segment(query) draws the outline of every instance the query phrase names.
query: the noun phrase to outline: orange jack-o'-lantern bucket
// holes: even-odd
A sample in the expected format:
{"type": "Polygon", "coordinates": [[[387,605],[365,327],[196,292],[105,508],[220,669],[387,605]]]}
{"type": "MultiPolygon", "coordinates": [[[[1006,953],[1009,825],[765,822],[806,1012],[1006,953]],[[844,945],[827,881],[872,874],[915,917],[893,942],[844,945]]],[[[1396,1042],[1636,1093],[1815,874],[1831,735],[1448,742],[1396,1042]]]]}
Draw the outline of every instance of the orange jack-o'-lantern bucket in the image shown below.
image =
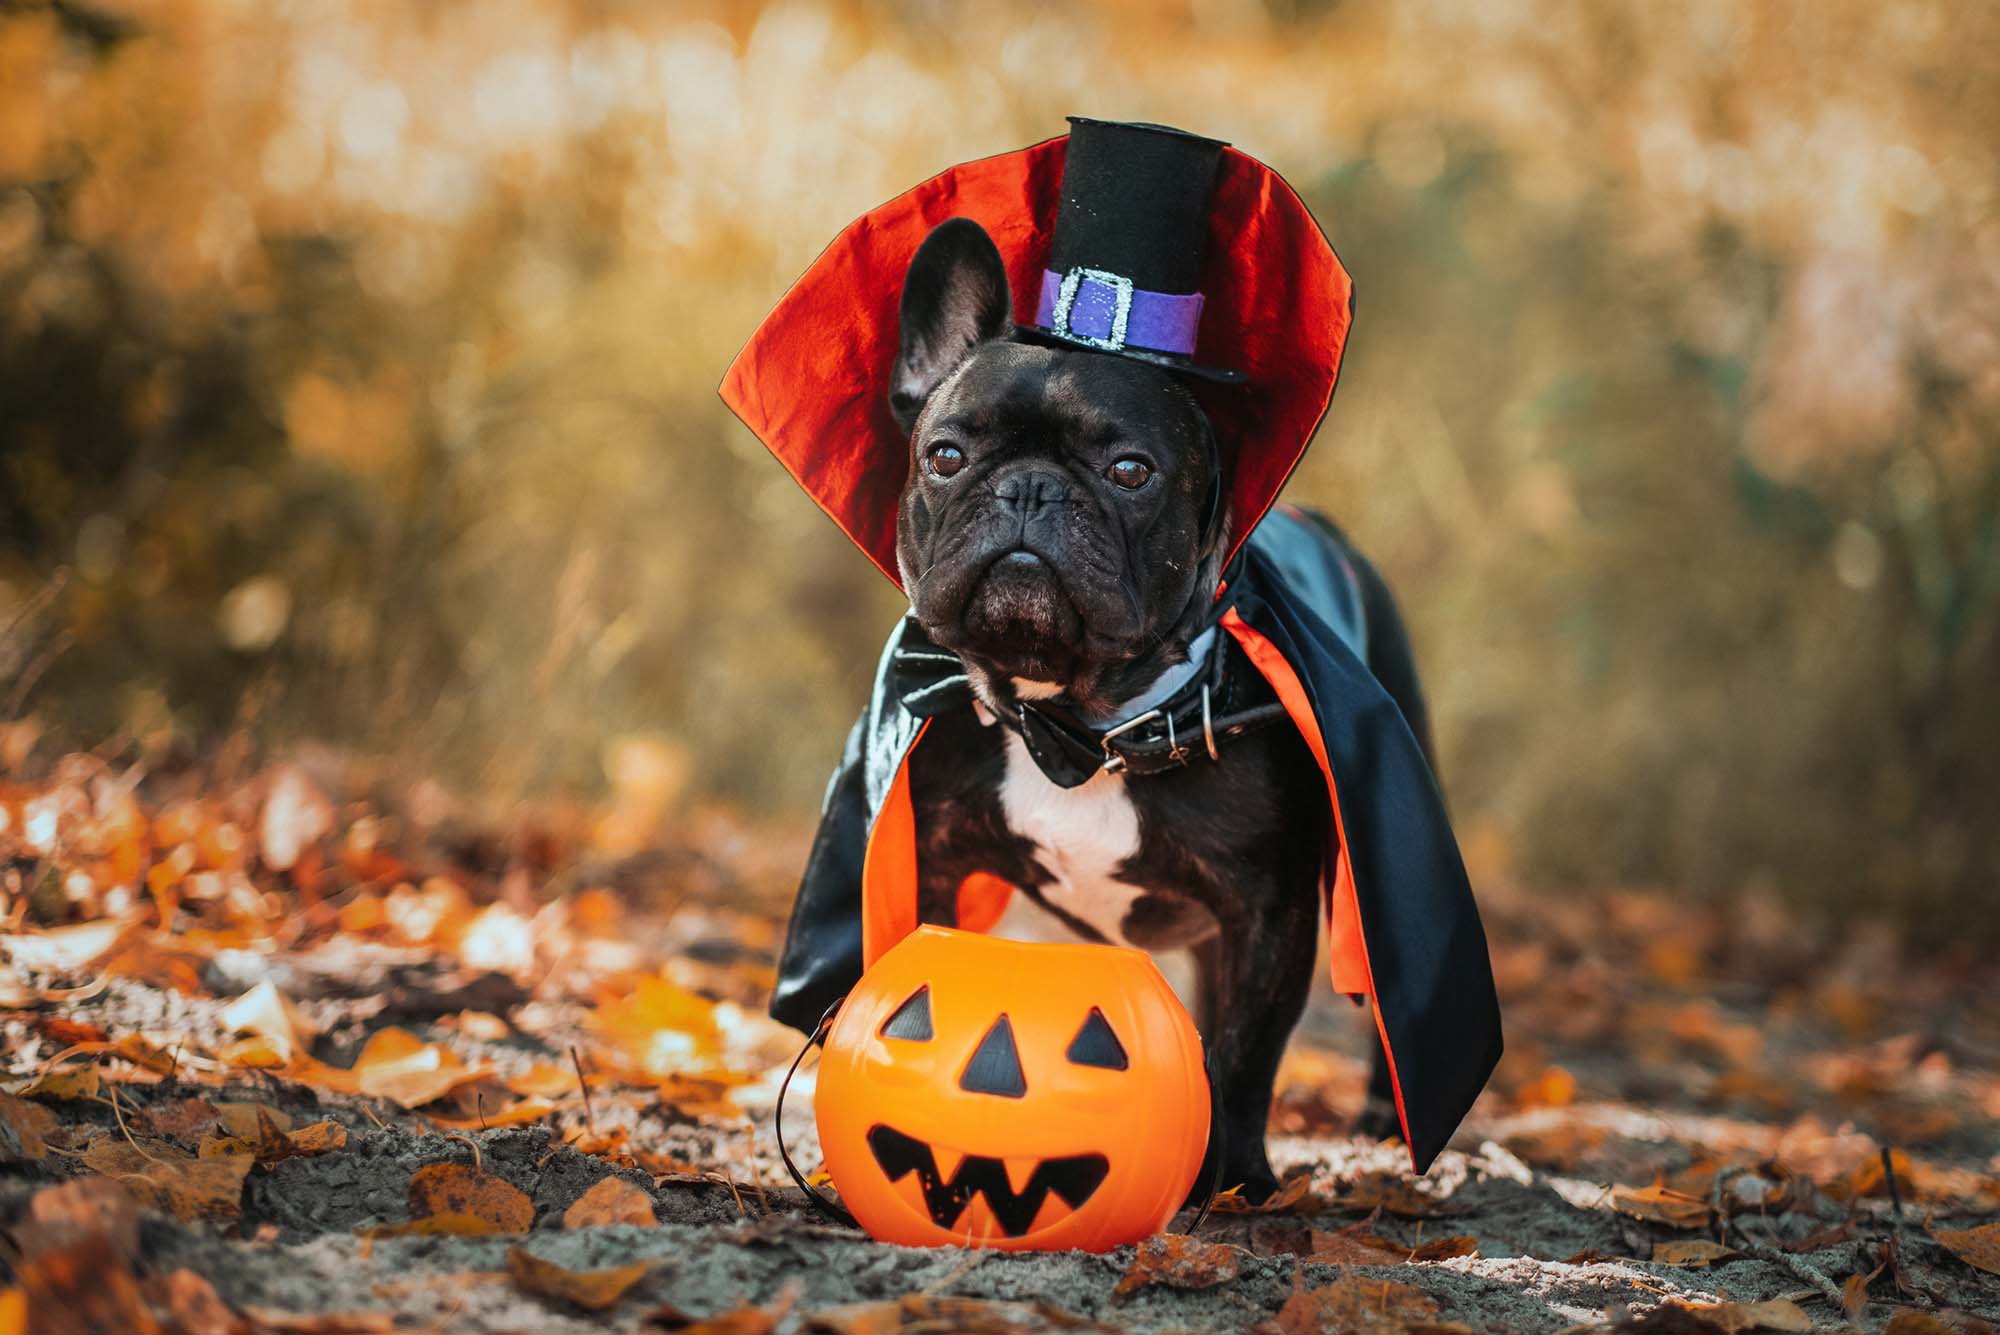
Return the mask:
{"type": "Polygon", "coordinates": [[[1199,1037],[1187,1012],[1147,954],[1109,945],[1028,943],[923,925],[883,954],[834,1012],[818,1074],[816,1114],[825,1165],[848,1211],[876,1239],[908,1245],[974,1245],[1008,1249],[1108,1249],[1159,1232],[1188,1197],[1210,1141],[1211,1095],[1199,1037]]]}

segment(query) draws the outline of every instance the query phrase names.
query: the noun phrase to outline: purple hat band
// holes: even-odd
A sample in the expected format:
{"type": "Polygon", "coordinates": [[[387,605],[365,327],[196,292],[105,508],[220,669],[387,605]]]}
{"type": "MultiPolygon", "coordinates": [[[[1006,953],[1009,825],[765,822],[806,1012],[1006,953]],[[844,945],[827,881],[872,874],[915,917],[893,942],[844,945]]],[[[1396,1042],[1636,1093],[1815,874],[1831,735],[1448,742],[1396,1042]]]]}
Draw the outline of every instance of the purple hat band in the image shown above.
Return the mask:
{"type": "Polygon", "coordinates": [[[1101,270],[1078,267],[1065,274],[1044,271],[1036,322],[1039,328],[1087,345],[1114,351],[1126,348],[1193,356],[1204,294],[1170,294],[1134,288],[1130,279],[1101,270]]]}

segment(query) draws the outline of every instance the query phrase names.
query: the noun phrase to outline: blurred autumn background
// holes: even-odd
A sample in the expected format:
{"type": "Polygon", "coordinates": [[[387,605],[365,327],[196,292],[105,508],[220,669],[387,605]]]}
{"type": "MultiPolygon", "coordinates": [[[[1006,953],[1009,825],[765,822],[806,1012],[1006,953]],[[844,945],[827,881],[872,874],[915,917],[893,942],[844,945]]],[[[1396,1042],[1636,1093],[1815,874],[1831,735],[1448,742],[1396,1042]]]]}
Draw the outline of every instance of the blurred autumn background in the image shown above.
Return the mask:
{"type": "Polygon", "coordinates": [[[1338,513],[1400,589],[1430,678],[1447,782],[1477,874],[1539,888],[1641,885],[1720,903],[1780,904],[1839,925],[1865,916],[1929,944],[1996,934],[2000,724],[2000,10],[1954,3],[1603,5],[1293,0],[1071,6],[836,0],[751,4],[512,0],[401,5],[0,0],[0,708],[20,771],[75,747],[157,769],[236,741],[270,754],[313,740],[492,803],[610,796],[629,826],[599,833],[618,852],[689,813],[726,808],[804,830],[898,599],[715,399],[720,370],[786,285],[849,218],[946,165],[1060,133],[1064,113],[1165,121],[1226,138],[1277,167],[1306,195],[1358,281],[1358,326],[1335,407],[1289,494],[1338,513]]]}

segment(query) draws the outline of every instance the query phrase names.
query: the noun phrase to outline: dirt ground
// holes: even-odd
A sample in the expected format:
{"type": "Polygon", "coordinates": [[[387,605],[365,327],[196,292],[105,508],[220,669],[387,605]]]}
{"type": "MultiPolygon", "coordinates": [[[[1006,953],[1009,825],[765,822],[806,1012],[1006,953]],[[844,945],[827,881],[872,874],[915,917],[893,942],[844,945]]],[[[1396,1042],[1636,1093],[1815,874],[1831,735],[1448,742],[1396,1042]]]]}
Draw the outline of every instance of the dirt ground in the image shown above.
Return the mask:
{"type": "MultiPolygon", "coordinates": [[[[2000,975],[1981,960],[1914,959],[1882,931],[1804,927],[1766,903],[1696,910],[1658,892],[1539,897],[1478,865],[1509,1027],[1509,1054],[1492,1088],[1426,1179],[1411,1179],[1402,1148],[1348,1134],[1364,1081],[1365,1017],[1333,995],[1317,996],[1282,1073],[1270,1144],[1285,1188],[1260,1209],[1227,1197],[1196,1234],[1098,1255],[913,1250],[879,1244],[817,1218],[779,1167],[770,1125],[772,1096],[796,1038],[761,1018],[794,846],[718,816],[686,821],[672,840],[600,858],[604,813],[572,813],[482,847],[452,820],[417,821],[398,798],[319,797],[338,781],[290,770],[134,798],[149,837],[138,855],[104,830],[133,828],[81,763],[38,784],[0,788],[0,859],[14,908],[0,943],[0,1223],[10,1239],[0,1329],[38,1331],[1013,1331],[1487,1331],[1847,1329],[1907,1335],[1991,1331],[2000,1307],[2000,975]],[[53,874],[111,875],[133,857],[144,896],[72,895],[69,923],[36,927],[32,894],[53,874]],[[441,1208],[423,1184],[448,1178],[469,1192],[441,1208]],[[294,807],[324,813],[287,828],[294,807]]],[[[819,1162],[808,1115],[788,1128],[802,1164],[819,1162]]]]}

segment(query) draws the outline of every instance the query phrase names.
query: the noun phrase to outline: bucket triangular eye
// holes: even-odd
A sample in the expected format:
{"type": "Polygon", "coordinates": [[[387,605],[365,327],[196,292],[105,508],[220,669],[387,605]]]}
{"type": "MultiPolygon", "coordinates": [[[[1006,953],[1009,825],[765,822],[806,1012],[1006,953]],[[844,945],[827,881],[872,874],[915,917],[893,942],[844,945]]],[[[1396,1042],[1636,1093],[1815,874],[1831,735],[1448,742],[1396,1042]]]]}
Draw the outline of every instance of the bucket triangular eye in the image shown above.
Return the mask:
{"type": "Polygon", "coordinates": [[[1093,1007],[1066,1052],[1067,1059],[1074,1064],[1117,1070],[1126,1070],[1129,1066],[1128,1056],[1100,1010],[1093,1007]]]}
{"type": "Polygon", "coordinates": [[[916,1041],[930,1041],[934,1036],[928,988],[926,984],[913,994],[882,1024],[879,1034],[884,1037],[916,1041]]]}
{"type": "Polygon", "coordinates": [[[1002,1014],[984,1036],[963,1071],[959,1084],[961,1089],[1013,1098],[1025,1097],[1026,1087],[1008,1016],[1002,1014]]]}

